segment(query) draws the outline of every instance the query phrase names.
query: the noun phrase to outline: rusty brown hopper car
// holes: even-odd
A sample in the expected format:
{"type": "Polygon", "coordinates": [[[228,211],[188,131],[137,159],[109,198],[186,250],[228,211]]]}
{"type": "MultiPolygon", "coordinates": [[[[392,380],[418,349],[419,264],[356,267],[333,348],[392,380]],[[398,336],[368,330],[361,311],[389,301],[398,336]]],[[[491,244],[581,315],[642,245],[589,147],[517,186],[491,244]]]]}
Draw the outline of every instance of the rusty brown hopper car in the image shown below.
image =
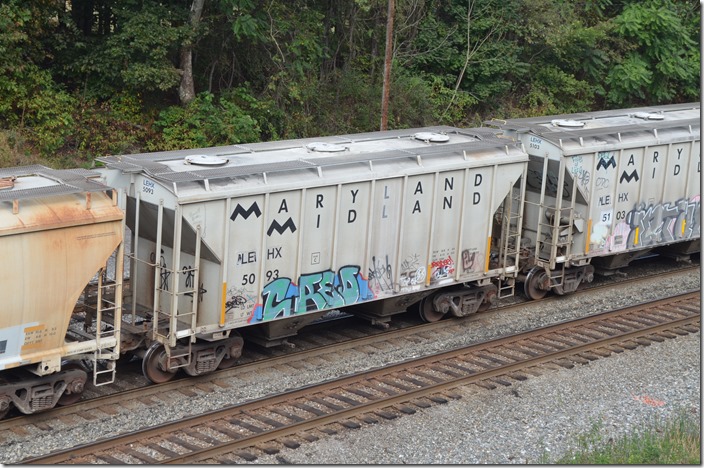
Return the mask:
{"type": "MultiPolygon", "coordinates": [[[[13,406],[25,414],[74,401],[79,397],[89,376],[83,363],[101,361],[101,366],[93,365],[95,381],[112,382],[114,365],[104,363],[113,361],[119,356],[119,340],[116,334],[120,318],[120,281],[104,284],[102,273],[95,282],[94,295],[101,299],[91,307],[76,308],[79,298],[85,295],[86,287],[106,264],[107,260],[123,243],[123,216],[111,189],[93,180],[96,174],[86,170],[55,171],[39,165],[0,170],[0,295],[3,299],[0,312],[0,413],[4,414],[13,406]]],[[[121,255],[114,255],[114,269],[121,278],[121,255]]]]}

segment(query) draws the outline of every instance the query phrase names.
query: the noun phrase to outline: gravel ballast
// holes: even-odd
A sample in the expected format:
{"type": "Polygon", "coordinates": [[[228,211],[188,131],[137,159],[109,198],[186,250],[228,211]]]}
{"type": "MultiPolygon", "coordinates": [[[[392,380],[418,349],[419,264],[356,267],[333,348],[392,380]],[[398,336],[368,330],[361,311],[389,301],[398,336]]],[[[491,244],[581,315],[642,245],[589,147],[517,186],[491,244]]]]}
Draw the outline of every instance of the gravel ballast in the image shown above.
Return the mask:
{"type": "Polygon", "coordinates": [[[698,418],[700,410],[700,335],[696,334],[656,344],[571,369],[547,374],[497,390],[468,392],[459,400],[451,400],[446,404],[419,411],[413,415],[356,430],[349,430],[295,450],[282,450],[278,455],[259,458],[258,463],[315,464],[491,464],[555,462],[569,450],[578,448],[579,437],[596,429],[603,440],[614,439],[676,416],[683,412],[698,418]]]}
{"type": "MultiPolygon", "coordinates": [[[[464,389],[462,398],[396,419],[325,437],[294,450],[284,449],[278,454],[262,456],[255,463],[359,464],[364,463],[531,463],[555,461],[578,443],[579,436],[597,428],[604,440],[638,430],[658,419],[666,419],[684,413],[698,415],[700,408],[700,333],[629,351],[568,370],[552,371],[495,391],[464,389]]],[[[275,368],[253,375],[244,373],[228,382],[231,386],[213,393],[193,396],[136,409],[121,408],[108,420],[99,418],[76,427],[65,428],[58,422],[36,432],[31,439],[14,440],[11,434],[0,442],[0,462],[16,463],[25,458],[89,442],[99,438],[197,414],[240,402],[404,360],[531,329],[582,316],[701,288],[699,272],[691,272],[664,279],[652,279],[639,284],[621,285],[596,294],[565,296],[556,301],[529,304],[515,311],[481,315],[462,323],[467,333],[451,336],[442,336],[390,351],[364,354],[293,372],[275,368]]]]}

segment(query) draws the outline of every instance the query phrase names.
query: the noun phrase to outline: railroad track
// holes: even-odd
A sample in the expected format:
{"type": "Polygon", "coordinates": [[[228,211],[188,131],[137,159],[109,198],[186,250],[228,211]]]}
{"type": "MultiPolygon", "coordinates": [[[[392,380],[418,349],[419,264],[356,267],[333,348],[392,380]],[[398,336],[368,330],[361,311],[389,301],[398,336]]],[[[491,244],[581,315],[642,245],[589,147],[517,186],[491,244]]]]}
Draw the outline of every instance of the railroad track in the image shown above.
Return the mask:
{"type": "MultiPolygon", "coordinates": [[[[182,391],[192,393],[183,386],[195,387],[204,392],[211,392],[231,376],[237,376],[250,372],[259,372],[269,367],[301,361],[328,353],[372,346],[378,346],[386,340],[403,339],[425,333],[467,333],[462,325],[473,321],[490,319],[492,315],[505,313],[516,307],[523,307],[560,300],[560,296],[549,296],[539,301],[521,300],[517,298],[512,302],[469,317],[465,320],[445,320],[434,323],[419,323],[415,316],[396,316],[390,329],[382,330],[357,319],[356,324],[344,329],[345,325],[333,328],[328,324],[321,324],[319,328],[311,327],[293,339],[295,349],[280,348],[260,349],[248,349],[246,355],[235,368],[222,370],[200,377],[179,378],[163,384],[147,384],[142,377],[138,366],[134,366],[135,381],[140,382],[127,389],[120,388],[121,381],[112,387],[121,389],[96,396],[87,395],[82,401],[67,407],[59,407],[29,416],[20,415],[0,422],[0,431],[20,428],[25,425],[38,425],[43,428],[43,422],[75,414],[86,416],[98,408],[114,413],[111,408],[132,400],[138,400],[147,405],[153,400],[153,396],[182,391]]],[[[699,266],[689,266],[672,271],[668,271],[642,278],[632,278],[620,279],[617,284],[621,285],[635,283],[644,279],[664,278],[696,270],[699,266]]],[[[597,291],[615,287],[612,282],[578,290],[573,296],[593,294],[597,291]]],[[[124,366],[120,371],[122,378],[129,378],[130,368],[124,366]]]]}
{"type": "Polygon", "coordinates": [[[551,368],[572,367],[656,342],[700,331],[700,291],[562,323],[520,334],[409,361],[236,406],[45,456],[23,461],[42,464],[75,463],[79,464],[108,463],[181,464],[203,462],[230,463],[255,460],[258,453],[275,453],[281,446],[294,447],[328,433],[395,418],[460,396],[455,389],[472,384],[491,389],[540,374],[551,368]]]}
{"type": "MultiPolygon", "coordinates": [[[[272,349],[248,350],[246,359],[237,367],[195,378],[178,379],[161,385],[146,385],[136,363],[120,370],[121,380],[109,388],[99,387],[103,394],[96,397],[89,393],[84,400],[67,407],[62,407],[28,416],[21,415],[0,422],[0,440],[20,444],[31,439],[31,434],[49,435],[56,430],[65,430],[73,426],[102,421],[108,424],[112,418],[129,412],[150,411],[152,407],[163,405],[179,405],[179,401],[186,403],[189,398],[209,398],[215,400],[246,401],[252,398],[251,394],[264,394],[254,391],[241,394],[242,386],[257,388],[262,380],[266,381],[266,375],[276,369],[276,379],[284,378],[292,381],[291,388],[308,383],[298,369],[325,367],[337,361],[352,362],[361,355],[373,357],[374,365],[380,366],[406,359],[406,355],[396,351],[405,347],[426,354],[442,349],[433,345],[436,341],[452,337],[471,336],[474,341],[490,338],[496,334],[476,332],[497,320],[513,323],[511,309],[523,310],[563,299],[549,296],[541,301],[518,302],[487,311],[464,320],[449,320],[419,325],[415,316],[400,316],[393,321],[390,329],[384,331],[359,321],[354,321],[334,327],[324,323],[325,329],[303,333],[294,339],[297,349],[272,349]]],[[[690,267],[641,278],[619,279],[617,283],[581,290],[570,297],[590,297],[593,292],[640,281],[674,276],[696,270],[690,267]]],[[[502,333],[512,329],[516,332],[526,328],[527,324],[507,327],[502,333]]],[[[458,340],[452,339],[456,346],[469,343],[466,339],[458,340]]],[[[338,374],[332,368],[326,371],[331,377],[338,374]]],[[[44,452],[40,449],[33,454],[44,452]]],[[[204,405],[211,408],[216,405],[204,405]]]]}

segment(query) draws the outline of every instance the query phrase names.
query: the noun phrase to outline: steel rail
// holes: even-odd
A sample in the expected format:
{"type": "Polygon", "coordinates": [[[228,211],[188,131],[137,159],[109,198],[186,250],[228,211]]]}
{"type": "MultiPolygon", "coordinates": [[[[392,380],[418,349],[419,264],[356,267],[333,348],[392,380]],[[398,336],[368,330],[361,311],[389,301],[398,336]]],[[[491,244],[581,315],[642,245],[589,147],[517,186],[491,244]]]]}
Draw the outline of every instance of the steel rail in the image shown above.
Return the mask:
{"type": "MultiPolygon", "coordinates": [[[[252,372],[262,368],[303,360],[315,355],[335,350],[345,350],[376,343],[382,340],[401,338],[419,333],[436,331],[456,325],[456,321],[442,320],[438,322],[418,324],[400,329],[380,331],[372,335],[349,339],[345,341],[333,343],[302,351],[293,351],[281,356],[270,357],[220,370],[202,376],[192,377],[179,377],[168,382],[131,389],[82,401],[70,406],[60,407],[30,415],[22,415],[0,421],[0,430],[5,430],[50,420],[62,415],[74,414],[121,403],[127,400],[148,397],[178,390],[185,385],[191,386],[210,383],[214,380],[236,375],[243,372],[252,372]]],[[[571,295],[587,294],[625,284],[636,283],[640,280],[648,280],[685,273],[699,267],[690,266],[684,268],[643,277],[626,279],[615,284],[611,283],[578,290],[571,295]]],[[[465,318],[471,321],[487,317],[492,314],[506,312],[516,308],[534,304],[560,300],[562,296],[551,295],[542,299],[511,304],[505,304],[465,318]]]]}
{"type": "MultiPolygon", "coordinates": [[[[593,315],[575,320],[551,325],[532,331],[441,353],[350,376],[337,380],[292,391],[270,398],[261,399],[160,426],[146,429],[127,435],[24,461],[24,463],[36,463],[49,464],[61,462],[70,462],[78,456],[77,452],[86,451],[93,454],[160,436],[167,431],[171,433],[200,426],[215,420],[253,412],[263,408],[271,407],[313,394],[338,389],[364,381],[400,373],[441,362],[480,349],[509,345],[532,336],[548,335],[559,330],[574,329],[600,323],[612,317],[634,313],[645,308],[652,310],[679,302],[700,300],[700,292],[696,291],[688,294],[593,315]]],[[[484,371],[447,380],[387,397],[341,409],[332,413],[318,416],[220,445],[199,450],[194,449],[188,454],[173,457],[158,463],[170,463],[183,464],[214,457],[288,436],[335,422],[343,421],[360,414],[371,412],[458,387],[508,374],[527,367],[534,367],[589,351],[679,327],[695,324],[701,320],[699,314],[690,311],[686,317],[664,323],[647,324],[652,318],[640,319],[641,328],[537,356],[524,358],[519,361],[493,367],[484,371]]]]}

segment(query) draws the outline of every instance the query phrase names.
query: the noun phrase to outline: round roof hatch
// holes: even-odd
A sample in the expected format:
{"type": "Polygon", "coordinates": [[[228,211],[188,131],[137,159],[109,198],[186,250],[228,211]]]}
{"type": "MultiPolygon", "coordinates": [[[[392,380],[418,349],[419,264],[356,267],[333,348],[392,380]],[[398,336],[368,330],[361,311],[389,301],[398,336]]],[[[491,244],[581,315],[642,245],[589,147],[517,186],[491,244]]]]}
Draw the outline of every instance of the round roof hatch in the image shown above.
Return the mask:
{"type": "Polygon", "coordinates": [[[199,165],[204,166],[220,166],[226,164],[229,160],[218,156],[210,155],[197,154],[193,155],[186,156],[184,160],[185,164],[199,165]]]}
{"type": "Polygon", "coordinates": [[[332,143],[320,142],[313,142],[305,146],[309,151],[324,152],[338,152],[347,151],[348,147],[332,143]]]}
{"type": "Polygon", "coordinates": [[[421,141],[428,142],[445,142],[449,141],[450,137],[446,134],[434,132],[419,132],[414,134],[414,138],[421,141]]]}
{"type": "Polygon", "coordinates": [[[664,116],[663,114],[655,113],[642,112],[638,112],[634,114],[634,117],[646,120],[664,120],[664,116]]]}
{"type": "Polygon", "coordinates": [[[578,121],[571,119],[557,119],[551,121],[552,125],[561,127],[572,128],[579,128],[584,127],[585,123],[580,121],[578,121]]]}

